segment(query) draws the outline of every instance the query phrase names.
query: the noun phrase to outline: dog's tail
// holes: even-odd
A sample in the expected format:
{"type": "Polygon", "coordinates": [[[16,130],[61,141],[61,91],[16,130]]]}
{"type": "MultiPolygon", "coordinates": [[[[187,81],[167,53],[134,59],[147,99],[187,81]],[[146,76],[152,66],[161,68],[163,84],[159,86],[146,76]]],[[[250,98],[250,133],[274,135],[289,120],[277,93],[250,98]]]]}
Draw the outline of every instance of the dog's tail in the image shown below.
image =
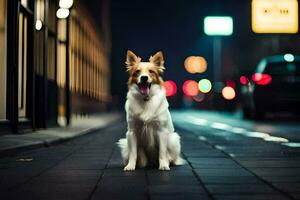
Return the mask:
{"type": "Polygon", "coordinates": [[[184,165],[188,162],[187,161],[180,157],[179,157],[174,161],[174,165],[184,165]]]}
{"type": "Polygon", "coordinates": [[[128,161],[128,148],[127,139],[125,138],[121,138],[117,143],[117,144],[121,150],[121,155],[124,163],[125,165],[128,161]]]}

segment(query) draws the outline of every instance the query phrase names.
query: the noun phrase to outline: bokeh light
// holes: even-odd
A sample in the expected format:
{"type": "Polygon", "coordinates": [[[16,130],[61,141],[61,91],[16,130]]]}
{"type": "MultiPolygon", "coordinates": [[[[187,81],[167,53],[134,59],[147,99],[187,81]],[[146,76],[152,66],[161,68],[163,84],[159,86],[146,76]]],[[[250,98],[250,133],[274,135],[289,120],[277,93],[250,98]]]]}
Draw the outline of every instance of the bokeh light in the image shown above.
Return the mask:
{"type": "Polygon", "coordinates": [[[170,80],[166,81],[165,81],[163,85],[166,92],[166,96],[174,96],[177,92],[177,86],[175,82],[170,80]]]}
{"type": "Polygon", "coordinates": [[[256,84],[261,85],[268,85],[270,82],[271,84],[272,78],[271,76],[267,74],[256,73],[252,75],[251,78],[256,84]]]}
{"type": "Polygon", "coordinates": [[[239,77],[241,78],[239,79],[241,84],[243,85],[247,85],[248,84],[248,80],[246,76],[243,75],[239,77]]]}
{"type": "Polygon", "coordinates": [[[60,0],[59,2],[59,6],[60,8],[64,8],[69,9],[71,6],[72,8],[73,2],[73,0],[60,0]]]}
{"type": "Polygon", "coordinates": [[[201,79],[198,84],[198,86],[199,90],[203,93],[207,93],[210,92],[211,88],[212,88],[212,84],[211,84],[210,80],[206,79],[201,79]]]}
{"type": "Polygon", "coordinates": [[[186,96],[196,96],[198,93],[199,92],[198,87],[198,83],[196,81],[192,80],[188,80],[184,82],[182,88],[183,91],[186,96]]]}
{"type": "Polygon", "coordinates": [[[37,19],[39,20],[36,20],[35,27],[36,30],[41,30],[43,25],[41,20],[37,19]]]}
{"type": "Polygon", "coordinates": [[[207,67],[207,63],[205,59],[206,58],[204,58],[200,56],[190,56],[186,58],[184,62],[185,69],[190,73],[202,73],[206,71],[207,67]]]}
{"type": "Polygon", "coordinates": [[[284,56],[284,60],[288,62],[293,62],[295,58],[294,59],[294,55],[290,54],[285,54],[284,56]]]}
{"type": "Polygon", "coordinates": [[[228,86],[227,86],[223,88],[222,91],[222,95],[226,100],[230,100],[234,99],[236,95],[235,91],[232,87],[228,86]]]}
{"type": "Polygon", "coordinates": [[[236,87],[236,83],[232,80],[227,80],[226,82],[226,86],[227,86],[231,87],[235,89],[236,87]]]}
{"type": "Polygon", "coordinates": [[[202,102],[205,98],[205,94],[200,92],[201,93],[199,93],[195,96],[192,97],[194,101],[198,102],[202,102]]]}
{"type": "Polygon", "coordinates": [[[62,19],[67,18],[69,16],[70,12],[68,9],[63,8],[59,8],[56,13],[57,18],[62,19]]]}

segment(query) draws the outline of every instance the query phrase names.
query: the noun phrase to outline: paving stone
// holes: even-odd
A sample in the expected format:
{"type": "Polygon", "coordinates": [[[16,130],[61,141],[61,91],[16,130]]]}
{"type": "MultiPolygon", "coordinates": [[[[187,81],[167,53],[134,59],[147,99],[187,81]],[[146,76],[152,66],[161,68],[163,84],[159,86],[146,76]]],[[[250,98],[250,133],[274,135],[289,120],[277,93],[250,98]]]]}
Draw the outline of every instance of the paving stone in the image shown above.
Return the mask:
{"type": "Polygon", "coordinates": [[[188,168],[178,168],[175,170],[174,171],[172,167],[170,171],[161,171],[157,169],[146,169],[146,170],[148,177],[153,176],[180,176],[178,177],[183,176],[194,176],[194,174],[191,168],[190,167],[188,168]]]}
{"type": "Polygon", "coordinates": [[[293,176],[268,176],[262,177],[262,179],[267,181],[271,183],[299,183],[300,181],[300,174],[297,174],[293,176]]]}
{"type": "Polygon", "coordinates": [[[8,175],[1,176],[0,181],[0,190],[4,191],[11,188],[15,187],[24,183],[32,178],[32,176],[20,174],[6,174],[8,175]]]}
{"type": "Polygon", "coordinates": [[[197,151],[193,151],[195,152],[187,152],[183,153],[189,158],[192,157],[205,157],[203,158],[208,157],[208,158],[212,157],[216,157],[221,158],[225,157],[223,158],[227,157],[224,153],[220,152],[214,152],[208,151],[210,152],[197,151]]]}
{"type": "Polygon", "coordinates": [[[129,184],[146,185],[147,183],[146,177],[142,178],[144,177],[130,176],[115,176],[111,177],[107,176],[105,176],[101,178],[100,183],[102,185],[110,185],[112,186],[117,183],[117,184],[124,185],[129,184]]]}
{"type": "Polygon", "coordinates": [[[171,195],[178,194],[182,194],[197,193],[205,195],[205,192],[203,188],[199,185],[200,186],[188,185],[180,185],[176,184],[178,185],[150,185],[149,187],[149,191],[151,195],[156,194],[173,194],[171,195]]]}
{"type": "Polygon", "coordinates": [[[283,158],[283,159],[287,157],[295,158],[299,158],[300,157],[300,153],[285,153],[280,154],[280,152],[248,152],[244,152],[238,153],[240,152],[235,153],[227,152],[229,155],[230,153],[233,154],[235,158],[236,157],[247,158],[247,159],[252,157],[253,158],[261,159],[266,158],[283,158]]]}
{"type": "Polygon", "coordinates": [[[96,192],[92,197],[91,199],[94,200],[148,200],[148,198],[147,194],[123,194],[114,194],[110,193],[96,192]]]}
{"type": "Polygon", "coordinates": [[[300,168],[266,168],[251,168],[251,172],[252,171],[256,174],[260,176],[284,176],[282,177],[289,176],[293,176],[299,174],[300,174],[300,168]]]}
{"type": "Polygon", "coordinates": [[[144,178],[145,176],[145,171],[142,169],[137,169],[134,171],[123,171],[123,168],[113,168],[111,169],[105,169],[103,176],[128,176],[139,177],[144,178]]]}
{"type": "Polygon", "coordinates": [[[150,199],[153,200],[210,200],[211,198],[202,194],[193,194],[186,193],[188,194],[159,194],[151,195],[150,199]]]}
{"type": "Polygon", "coordinates": [[[290,199],[286,197],[281,195],[271,195],[267,194],[261,195],[253,194],[247,195],[243,195],[237,194],[239,195],[214,195],[214,198],[217,200],[286,200],[290,199]]]}
{"type": "Polygon", "coordinates": [[[269,186],[265,184],[239,184],[225,185],[215,184],[217,185],[209,184],[205,184],[206,188],[214,195],[219,194],[277,194],[279,193],[269,186]]]}
{"type": "Polygon", "coordinates": [[[61,199],[59,200],[68,199],[77,200],[87,199],[89,194],[92,192],[93,188],[92,186],[88,186],[80,184],[73,183],[73,184],[70,183],[66,185],[67,184],[53,183],[55,184],[45,183],[44,184],[38,183],[29,183],[25,185],[16,189],[4,192],[0,197],[2,196],[1,200],[2,199],[32,199],[36,200],[43,199],[61,199]]]}
{"type": "Polygon", "coordinates": [[[290,193],[300,193],[300,179],[298,183],[276,183],[272,185],[275,186],[277,188],[278,188],[283,191],[290,193]]]}
{"type": "Polygon", "coordinates": [[[200,178],[203,183],[206,184],[222,184],[220,185],[229,184],[248,184],[246,183],[257,184],[261,183],[263,182],[256,177],[254,176],[230,176],[232,177],[226,176],[201,176],[200,178]]]}
{"type": "Polygon", "coordinates": [[[195,169],[195,171],[200,177],[203,176],[225,176],[234,177],[239,176],[237,177],[244,176],[251,176],[253,175],[249,172],[243,169],[238,169],[238,168],[236,169],[195,169]]]}
{"type": "Polygon", "coordinates": [[[139,184],[135,181],[129,182],[130,181],[120,182],[121,183],[108,181],[103,182],[101,181],[96,190],[96,195],[98,195],[97,193],[119,194],[120,194],[124,193],[133,195],[140,194],[146,194],[148,190],[146,184],[139,184]]]}
{"type": "Polygon", "coordinates": [[[266,160],[260,161],[256,160],[254,161],[241,161],[241,164],[246,167],[249,168],[300,168],[300,160],[280,161],[282,160],[266,160]]]}
{"type": "Polygon", "coordinates": [[[39,176],[35,177],[32,181],[37,182],[42,184],[45,183],[63,183],[67,184],[71,183],[78,183],[86,185],[96,185],[96,184],[102,173],[102,171],[98,170],[59,170],[53,169],[46,172],[39,176]]]}
{"type": "Polygon", "coordinates": [[[300,193],[290,193],[291,196],[295,199],[300,199],[300,193]]]}
{"type": "Polygon", "coordinates": [[[228,158],[190,158],[187,160],[193,164],[209,164],[220,165],[231,164],[235,164],[235,163],[232,159],[228,158]]]}
{"type": "Polygon", "coordinates": [[[84,169],[89,170],[104,169],[107,163],[99,161],[91,162],[93,161],[86,162],[78,160],[79,161],[69,161],[67,160],[60,163],[56,166],[54,167],[57,169],[84,169]]]}
{"type": "Polygon", "coordinates": [[[276,160],[265,160],[263,161],[257,160],[253,161],[241,161],[241,164],[246,167],[253,168],[286,168],[290,168],[294,167],[296,168],[300,168],[300,160],[292,160],[288,161],[276,160]]]}
{"type": "Polygon", "coordinates": [[[202,169],[200,168],[207,169],[228,169],[226,168],[231,169],[242,169],[242,167],[236,163],[232,162],[234,163],[217,164],[213,163],[203,163],[199,164],[191,163],[192,167],[195,169],[202,169]]]}
{"type": "Polygon", "coordinates": [[[198,185],[199,183],[197,179],[193,176],[171,176],[167,174],[163,174],[165,175],[157,176],[148,176],[149,184],[152,185],[198,185]]]}

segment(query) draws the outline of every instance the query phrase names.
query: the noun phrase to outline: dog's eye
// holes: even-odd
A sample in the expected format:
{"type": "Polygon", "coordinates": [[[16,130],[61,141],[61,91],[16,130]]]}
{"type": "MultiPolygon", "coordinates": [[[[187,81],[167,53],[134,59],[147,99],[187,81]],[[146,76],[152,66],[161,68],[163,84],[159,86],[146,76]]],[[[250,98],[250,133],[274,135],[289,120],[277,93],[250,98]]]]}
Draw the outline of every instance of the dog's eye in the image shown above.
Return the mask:
{"type": "Polygon", "coordinates": [[[156,73],[152,70],[149,70],[149,71],[151,74],[156,73]]]}
{"type": "Polygon", "coordinates": [[[136,69],[135,74],[138,74],[142,71],[138,70],[137,70],[136,69]]]}

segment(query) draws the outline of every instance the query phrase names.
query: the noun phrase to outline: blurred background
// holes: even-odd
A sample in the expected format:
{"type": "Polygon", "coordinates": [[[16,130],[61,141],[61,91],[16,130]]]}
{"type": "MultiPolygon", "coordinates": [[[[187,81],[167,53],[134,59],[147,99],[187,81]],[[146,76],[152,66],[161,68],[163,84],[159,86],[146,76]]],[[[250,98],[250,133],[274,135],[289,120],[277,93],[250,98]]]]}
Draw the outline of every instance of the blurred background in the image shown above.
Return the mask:
{"type": "Polygon", "coordinates": [[[184,109],[207,110],[238,113],[244,118],[261,119],[279,113],[285,116],[295,116],[299,115],[300,85],[299,57],[300,53],[300,39],[298,31],[299,21],[298,0],[251,0],[244,1],[226,0],[175,0],[150,0],[143,1],[131,0],[59,0],[0,0],[0,72],[0,130],[12,130],[16,132],[26,129],[45,128],[51,126],[70,124],[72,116],[100,113],[123,109],[127,90],[127,76],[124,63],[127,49],[131,50],[145,61],[159,50],[163,51],[165,62],[164,86],[172,109],[184,109]]]}

